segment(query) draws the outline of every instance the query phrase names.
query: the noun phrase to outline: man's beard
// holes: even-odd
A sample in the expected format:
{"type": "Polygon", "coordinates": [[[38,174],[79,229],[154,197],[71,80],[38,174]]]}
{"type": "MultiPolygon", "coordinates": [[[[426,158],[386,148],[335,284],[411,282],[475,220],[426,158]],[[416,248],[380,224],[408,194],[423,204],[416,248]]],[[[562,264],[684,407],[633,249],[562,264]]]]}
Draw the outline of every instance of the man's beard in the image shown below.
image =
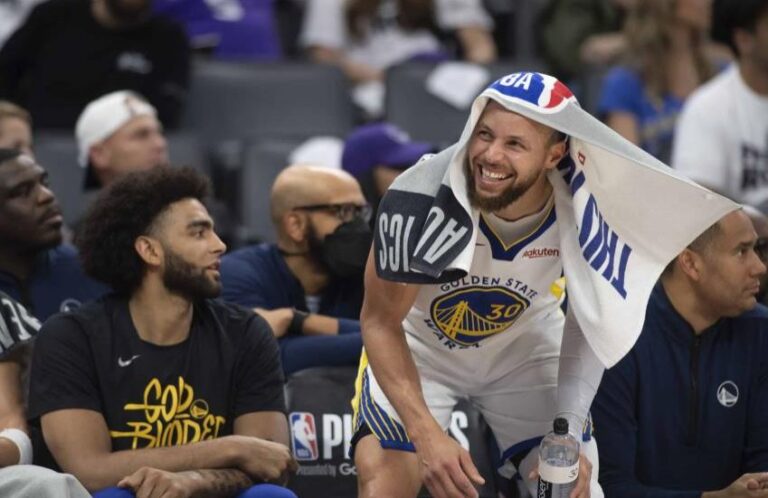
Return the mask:
{"type": "Polygon", "coordinates": [[[207,298],[214,298],[219,296],[221,291],[221,283],[206,276],[205,269],[199,269],[190,264],[181,257],[167,248],[165,248],[165,270],[163,274],[163,283],[168,290],[189,300],[194,301],[207,298]]]}
{"type": "Polygon", "coordinates": [[[105,5],[110,15],[122,24],[127,26],[139,24],[147,18],[148,18],[151,12],[151,2],[146,0],[142,6],[127,5],[121,0],[105,0],[105,5]]]}
{"type": "Polygon", "coordinates": [[[473,168],[469,160],[466,160],[465,175],[467,182],[467,191],[470,204],[474,207],[484,212],[496,212],[505,208],[515,202],[525,194],[537,180],[540,175],[535,175],[526,180],[517,178],[504,190],[499,194],[493,197],[485,197],[478,194],[474,176],[473,168]]]}

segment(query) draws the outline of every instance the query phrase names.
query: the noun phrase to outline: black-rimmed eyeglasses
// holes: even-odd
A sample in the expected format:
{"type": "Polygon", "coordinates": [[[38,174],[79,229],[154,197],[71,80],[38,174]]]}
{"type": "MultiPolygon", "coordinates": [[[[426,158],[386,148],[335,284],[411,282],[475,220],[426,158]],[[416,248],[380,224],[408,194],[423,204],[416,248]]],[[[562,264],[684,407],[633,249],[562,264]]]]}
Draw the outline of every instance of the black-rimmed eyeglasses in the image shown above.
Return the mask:
{"type": "Polygon", "coordinates": [[[350,203],[339,203],[337,204],[320,204],[294,207],[295,210],[316,211],[326,211],[330,212],[343,222],[348,222],[358,218],[367,222],[371,219],[372,210],[371,206],[367,204],[361,205],[350,203]]]}

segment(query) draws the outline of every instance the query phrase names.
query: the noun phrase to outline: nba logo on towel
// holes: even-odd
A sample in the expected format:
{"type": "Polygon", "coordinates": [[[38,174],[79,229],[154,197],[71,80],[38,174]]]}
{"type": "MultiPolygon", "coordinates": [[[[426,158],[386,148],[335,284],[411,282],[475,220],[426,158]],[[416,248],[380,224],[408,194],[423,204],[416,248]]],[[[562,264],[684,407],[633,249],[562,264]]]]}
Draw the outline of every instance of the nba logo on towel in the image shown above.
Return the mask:
{"type": "Polygon", "coordinates": [[[319,455],[317,439],[317,434],[314,415],[306,412],[291,412],[290,418],[292,441],[292,449],[296,460],[305,461],[317,460],[319,455]]]}
{"type": "Polygon", "coordinates": [[[541,110],[554,110],[558,109],[574,97],[568,87],[554,77],[540,73],[522,72],[508,75],[494,82],[490,87],[509,97],[517,98],[534,106],[541,110]]]}

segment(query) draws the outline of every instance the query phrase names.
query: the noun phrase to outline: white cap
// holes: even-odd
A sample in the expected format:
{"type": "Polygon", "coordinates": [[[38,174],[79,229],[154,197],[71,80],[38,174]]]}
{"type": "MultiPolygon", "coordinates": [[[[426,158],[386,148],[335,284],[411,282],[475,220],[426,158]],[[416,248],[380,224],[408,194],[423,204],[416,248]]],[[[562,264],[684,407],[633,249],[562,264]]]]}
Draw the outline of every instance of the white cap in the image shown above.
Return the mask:
{"type": "Polygon", "coordinates": [[[290,164],[313,164],[336,169],[341,169],[341,160],[344,144],[342,140],[338,138],[330,136],[316,136],[308,139],[293,150],[290,154],[288,159],[290,164]]]}
{"type": "Polygon", "coordinates": [[[89,160],[89,153],[92,146],[108,138],[126,123],[135,117],[146,115],[156,117],[157,113],[154,107],[138,94],[129,90],[124,90],[107,94],[89,103],[81,113],[76,124],[75,133],[78,144],[78,160],[81,167],[87,167],[89,160]]]}

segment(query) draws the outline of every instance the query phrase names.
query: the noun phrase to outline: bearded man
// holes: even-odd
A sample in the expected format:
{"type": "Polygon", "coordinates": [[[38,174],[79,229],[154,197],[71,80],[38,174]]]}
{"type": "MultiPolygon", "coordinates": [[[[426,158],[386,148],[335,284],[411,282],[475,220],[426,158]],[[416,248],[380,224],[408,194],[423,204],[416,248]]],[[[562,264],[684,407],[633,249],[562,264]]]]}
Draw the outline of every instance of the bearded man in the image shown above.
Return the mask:
{"type": "Polygon", "coordinates": [[[296,465],[287,447],[288,433],[278,347],[268,324],[252,311],[214,301],[221,291],[219,264],[226,247],[215,233],[213,222],[202,202],[209,188],[206,179],[192,169],[161,167],[124,176],[103,192],[85,218],[81,237],[77,240],[86,273],[109,284],[116,293],[71,313],[56,315],[41,330],[33,357],[29,417],[32,424],[41,428],[50,452],[60,467],[75,475],[96,496],[233,496],[239,492],[250,498],[290,498],[295,494],[271,483],[283,484],[296,465]]]}

